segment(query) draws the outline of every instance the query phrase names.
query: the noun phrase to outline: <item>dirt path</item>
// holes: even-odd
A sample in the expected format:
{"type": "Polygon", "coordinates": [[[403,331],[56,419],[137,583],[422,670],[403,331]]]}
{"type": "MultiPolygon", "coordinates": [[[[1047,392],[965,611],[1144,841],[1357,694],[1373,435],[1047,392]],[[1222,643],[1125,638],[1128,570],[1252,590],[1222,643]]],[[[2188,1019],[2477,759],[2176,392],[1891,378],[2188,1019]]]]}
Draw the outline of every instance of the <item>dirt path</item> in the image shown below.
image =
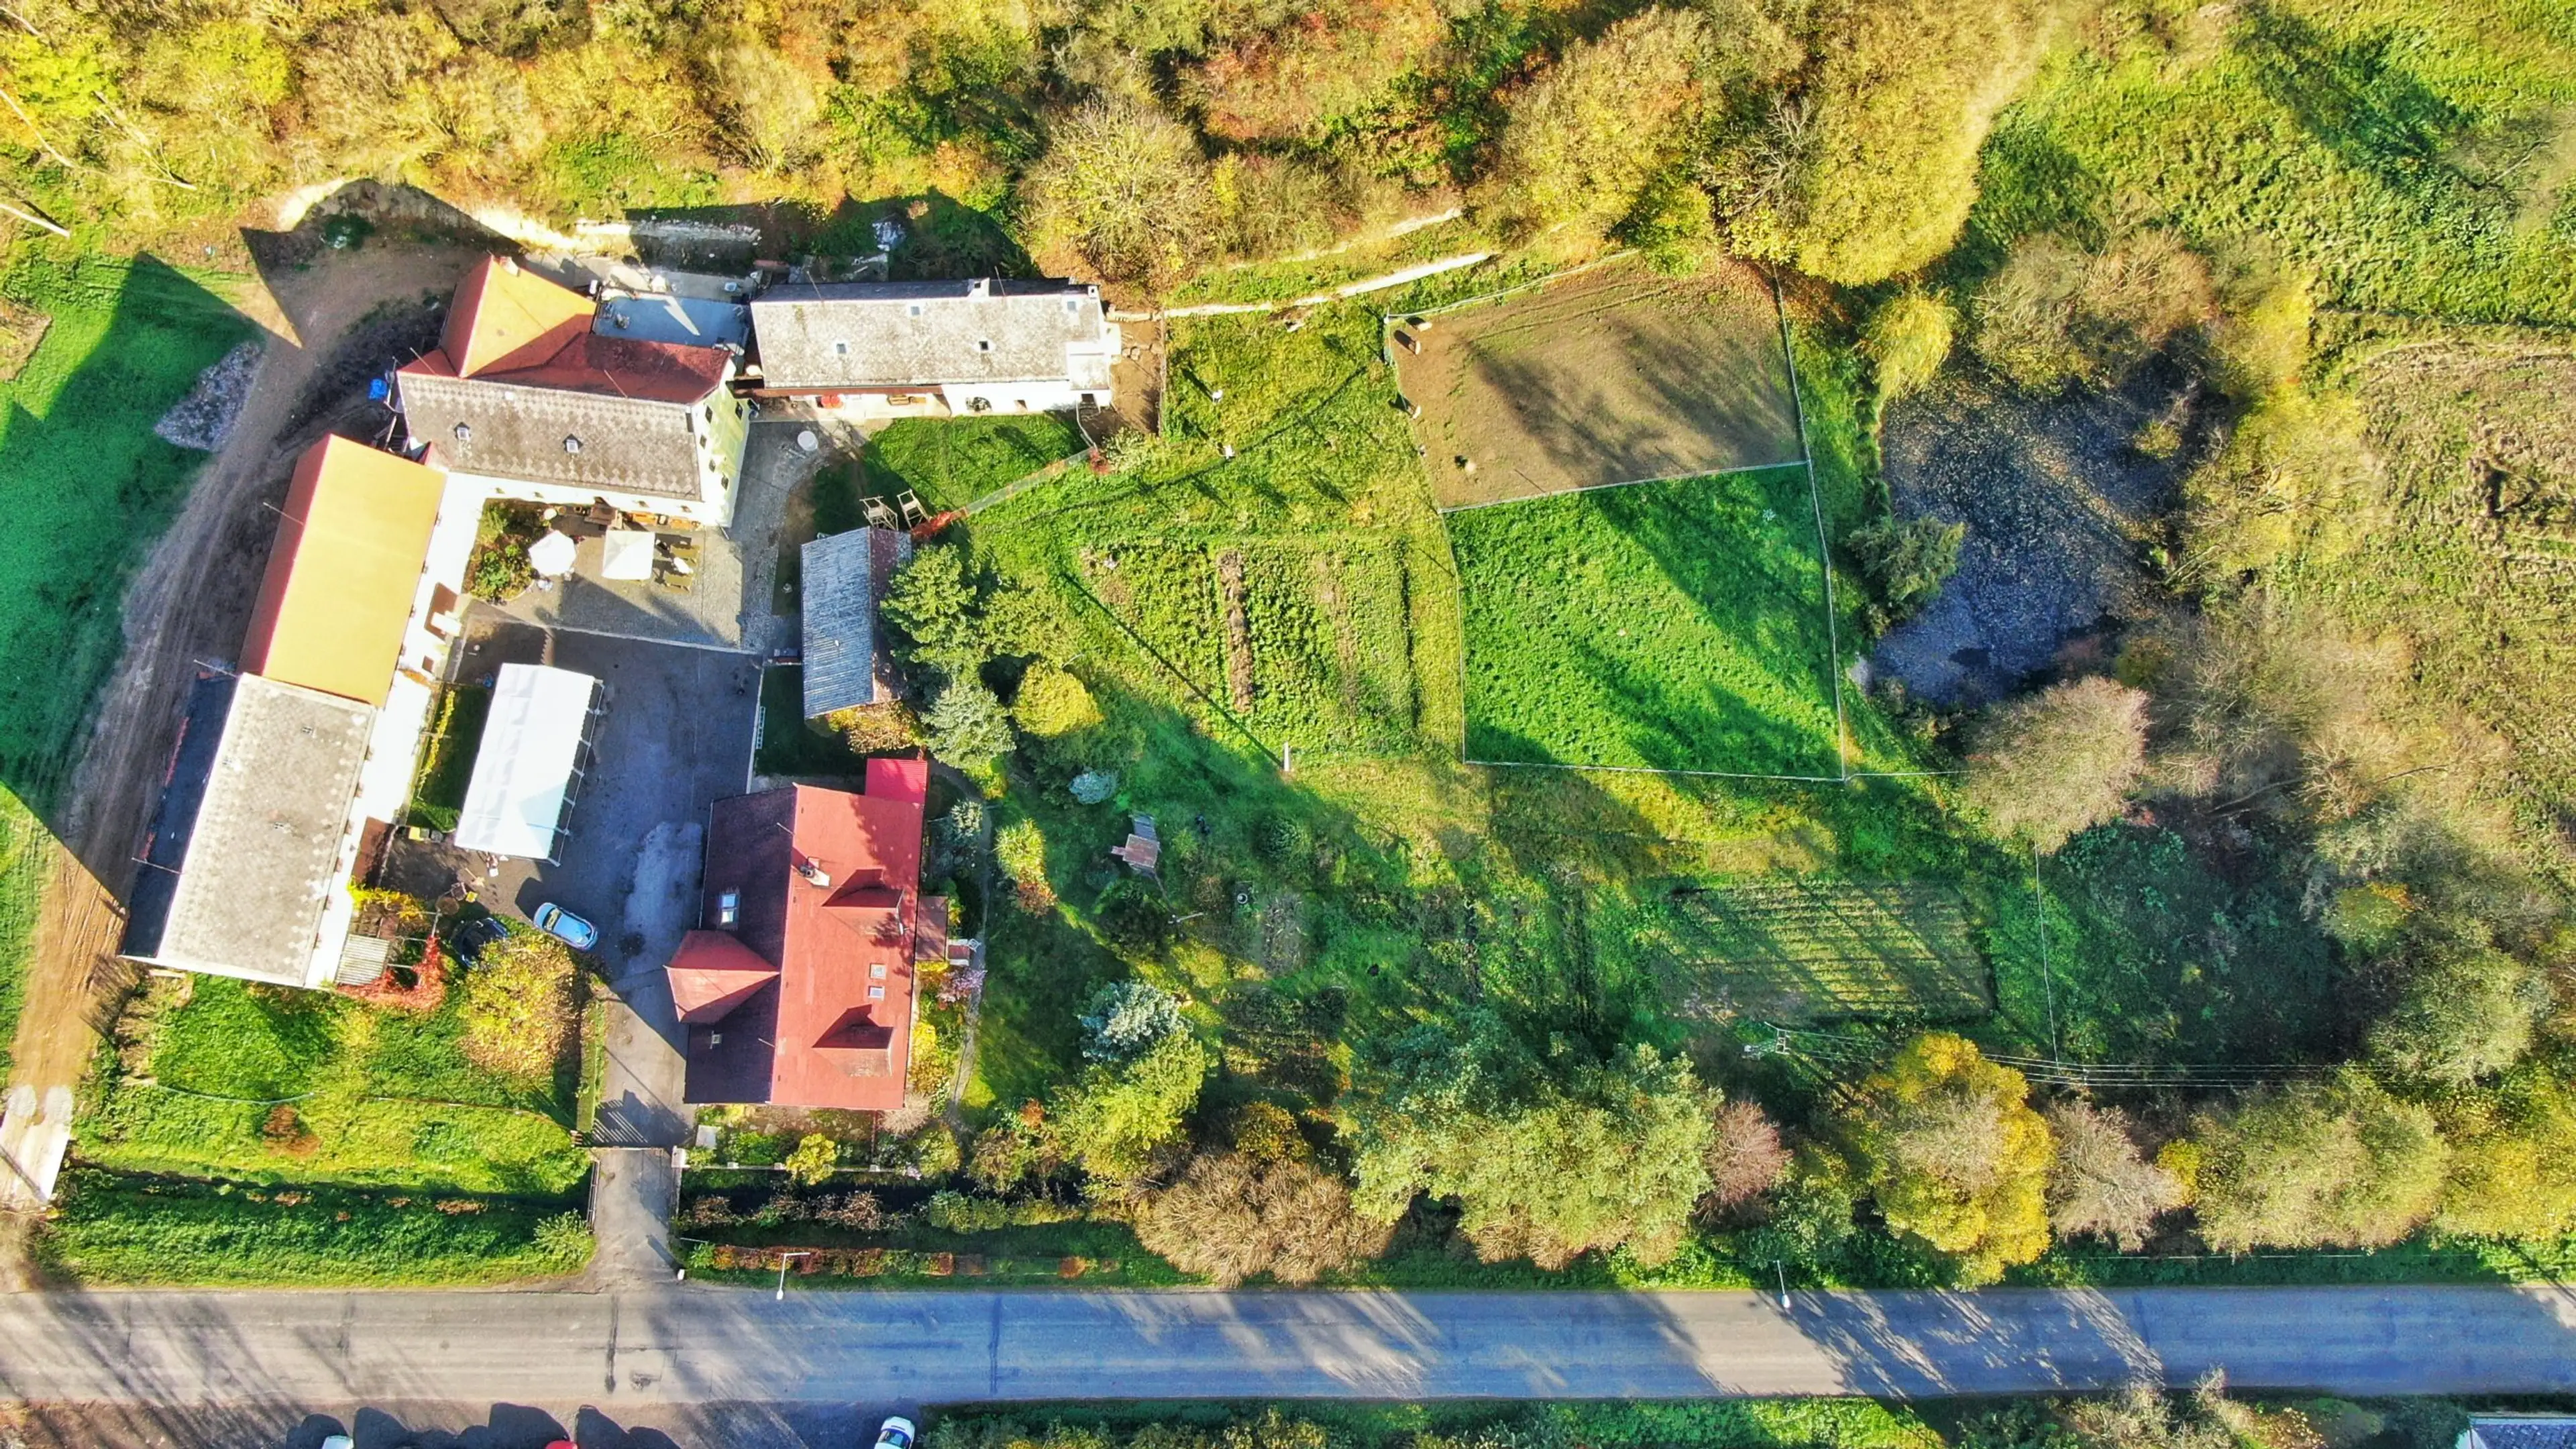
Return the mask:
{"type": "MultiPolygon", "coordinates": [[[[134,579],[124,601],[125,651],[101,699],[64,801],[14,1053],[13,1086],[29,1087],[40,1101],[55,1087],[76,1087],[132,971],[114,956],[124,916],[117,897],[130,886],[132,848],[146,827],[197,658],[232,658],[274,529],[266,507],[301,447],[336,423],[360,421],[346,405],[363,381],[383,359],[373,355],[407,303],[449,291],[474,252],[412,248],[328,254],[251,283],[239,307],[270,333],[255,382],[226,447],[200,473],[180,514],[134,579]]],[[[14,1256],[0,1246],[0,1288],[12,1286],[14,1256]]]]}

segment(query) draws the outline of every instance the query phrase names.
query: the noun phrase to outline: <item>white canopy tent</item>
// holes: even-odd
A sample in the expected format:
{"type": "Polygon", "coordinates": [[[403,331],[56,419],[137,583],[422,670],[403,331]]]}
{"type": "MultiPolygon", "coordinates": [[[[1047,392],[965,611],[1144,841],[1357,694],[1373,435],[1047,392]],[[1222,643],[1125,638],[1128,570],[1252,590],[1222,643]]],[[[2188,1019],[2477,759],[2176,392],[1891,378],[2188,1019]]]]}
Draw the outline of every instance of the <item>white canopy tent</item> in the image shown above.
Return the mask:
{"type": "Polygon", "coordinates": [[[553,862],[572,789],[581,772],[585,743],[601,681],[591,676],[557,668],[511,663],[500,667],[471,779],[452,842],[459,849],[553,862]]]}

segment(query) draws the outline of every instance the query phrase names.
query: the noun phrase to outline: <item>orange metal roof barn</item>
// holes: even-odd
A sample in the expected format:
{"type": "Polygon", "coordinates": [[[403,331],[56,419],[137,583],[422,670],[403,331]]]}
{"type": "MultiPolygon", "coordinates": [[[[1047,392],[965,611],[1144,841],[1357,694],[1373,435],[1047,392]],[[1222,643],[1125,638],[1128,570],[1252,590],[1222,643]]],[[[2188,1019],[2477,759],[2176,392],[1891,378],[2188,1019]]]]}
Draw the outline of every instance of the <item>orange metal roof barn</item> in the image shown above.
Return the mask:
{"type": "Polygon", "coordinates": [[[445,487],[443,472],[334,435],[318,442],[299,459],[243,648],[242,668],[249,673],[378,706],[387,698],[445,487]]]}

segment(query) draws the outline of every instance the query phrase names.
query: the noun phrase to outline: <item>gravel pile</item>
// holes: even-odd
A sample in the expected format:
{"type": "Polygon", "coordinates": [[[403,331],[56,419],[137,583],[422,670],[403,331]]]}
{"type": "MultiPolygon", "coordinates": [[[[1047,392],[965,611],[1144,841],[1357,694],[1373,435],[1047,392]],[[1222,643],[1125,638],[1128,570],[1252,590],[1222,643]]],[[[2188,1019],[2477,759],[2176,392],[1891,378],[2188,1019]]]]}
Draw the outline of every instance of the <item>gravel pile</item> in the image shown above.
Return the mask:
{"type": "Polygon", "coordinates": [[[2206,441],[2207,423],[2194,420],[2195,385],[2181,367],[2156,359],[2114,391],[2071,389],[2054,397],[2031,398],[1975,371],[1953,372],[1924,394],[1893,406],[1884,427],[1885,466],[1896,513],[1967,524],[1959,568],[1932,606],[1882,639],[1869,664],[1872,677],[1899,679],[1913,694],[1945,707],[1969,707],[2010,694],[2051,665],[2069,642],[2151,614],[2163,591],[2144,560],[2178,498],[2180,474],[2206,441]],[[2159,459],[2138,450],[2140,432],[2159,420],[2177,421],[2178,451],[2159,459]]]}
{"type": "Polygon", "coordinates": [[[245,341],[202,372],[192,390],[156,423],[154,433],[174,445],[211,452],[222,448],[250,393],[263,345],[259,341],[245,341]]]}

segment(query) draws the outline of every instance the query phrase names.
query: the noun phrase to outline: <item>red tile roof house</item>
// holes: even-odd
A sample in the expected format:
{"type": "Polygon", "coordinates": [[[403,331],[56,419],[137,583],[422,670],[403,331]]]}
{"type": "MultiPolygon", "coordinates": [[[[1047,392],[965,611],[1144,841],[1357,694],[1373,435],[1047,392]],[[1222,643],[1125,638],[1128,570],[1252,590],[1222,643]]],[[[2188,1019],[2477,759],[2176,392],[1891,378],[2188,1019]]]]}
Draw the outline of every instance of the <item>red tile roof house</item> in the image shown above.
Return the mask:
{"type": "Polygon", "coordinates": [[[666,970],[685,1034],[686,1102],[878,1111],[901,1107],[905,1096],[917,963],[946,957],[946,900],[921,896],[918,888],[929,765],[917,758],[869,760],[863,795],[799,785],[720,801],[711,809],[699,930],[687,933],[666,970]]]}

